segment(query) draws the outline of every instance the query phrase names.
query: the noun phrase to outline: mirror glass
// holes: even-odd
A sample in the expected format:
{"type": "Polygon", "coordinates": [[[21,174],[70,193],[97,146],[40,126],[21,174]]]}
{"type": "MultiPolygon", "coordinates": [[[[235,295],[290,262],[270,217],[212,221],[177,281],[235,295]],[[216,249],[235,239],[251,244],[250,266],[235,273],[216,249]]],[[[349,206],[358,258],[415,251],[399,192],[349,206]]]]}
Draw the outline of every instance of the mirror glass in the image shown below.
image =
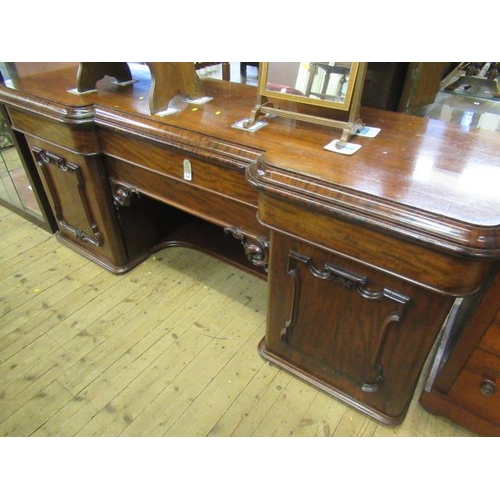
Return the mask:
{"type": "Polygon", "coordinates": [[[23,210],[32,214],[41,219],[42,215],[29,180],[27,176],[18,152],[11,138],[10,133],[4,120],[0,113],[0,199],[23,210]]]}
{"type": "Polygon", "coordinates": [[[261,71],[260,90],[261,94],[271,97],[344,110],[349,110],[359,63],[349,62],[270,62],[263,64],[261,71]]]}

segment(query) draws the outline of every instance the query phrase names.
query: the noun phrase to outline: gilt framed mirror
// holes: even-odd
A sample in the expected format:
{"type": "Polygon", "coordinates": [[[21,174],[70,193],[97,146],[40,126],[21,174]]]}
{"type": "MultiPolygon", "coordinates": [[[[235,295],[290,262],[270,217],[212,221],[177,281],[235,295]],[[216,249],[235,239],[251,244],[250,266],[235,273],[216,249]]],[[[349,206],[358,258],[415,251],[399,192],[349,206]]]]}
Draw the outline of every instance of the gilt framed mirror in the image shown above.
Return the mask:
{"type": "Polygon", "coordinates": [[[341,141],[346,141],[363,127],[359,114],[361,95],[366,72],[366,63],[354,62],[264,62],[260,64],[257,103],[245,126],[250,127],[263,115],[277,115],[342,129],[341,141]]]}

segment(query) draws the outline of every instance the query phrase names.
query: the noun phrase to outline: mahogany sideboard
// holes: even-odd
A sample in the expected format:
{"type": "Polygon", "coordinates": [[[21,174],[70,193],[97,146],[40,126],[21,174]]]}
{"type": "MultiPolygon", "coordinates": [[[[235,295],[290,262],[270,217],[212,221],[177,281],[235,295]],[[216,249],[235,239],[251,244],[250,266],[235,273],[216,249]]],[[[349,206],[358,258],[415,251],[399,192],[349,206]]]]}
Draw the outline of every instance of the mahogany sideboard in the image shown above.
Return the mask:
{"type": "Polygon", "coordinates": [[[258,348],[265,358],[377,420],[393,426],[403,420],[423,368],[449,314],[459,302],[462,319],[451,326],[452,337],[467,330],[461,327],[480,309],[480,298],[495,277],[500,254],[500,201],[497,190],[500,179],[500,141],[497,134],[478,130],[469,132],[445,123],[386,111],[362,108],[361,117],[367,125],[382,129],[375,138],[355,137],[350,141],[363,146],[352,157],[325,150],[324,146],[339,136],[336,130],[290,119],[267,117],[268,125],[254,133],[231,126],[249,115],[256,101],[256,88],[225,81],[202,79],[209,101],[200,105],[178,102],[179,112],[164,116],[149,114],[150,76],[147,67],[133,66],[134,85],[120,86],[105,77],[94,92],[75,94],[76,74],[72,68],[11,80],[0,87],[0,96],[18,141],[26,143],[34,173],[39,175],[58,224],[58,239],[112,272],[126,272],[160,248],[182,244],[205,251],[267,280],[269,292],[266,333],[258,348]]]}

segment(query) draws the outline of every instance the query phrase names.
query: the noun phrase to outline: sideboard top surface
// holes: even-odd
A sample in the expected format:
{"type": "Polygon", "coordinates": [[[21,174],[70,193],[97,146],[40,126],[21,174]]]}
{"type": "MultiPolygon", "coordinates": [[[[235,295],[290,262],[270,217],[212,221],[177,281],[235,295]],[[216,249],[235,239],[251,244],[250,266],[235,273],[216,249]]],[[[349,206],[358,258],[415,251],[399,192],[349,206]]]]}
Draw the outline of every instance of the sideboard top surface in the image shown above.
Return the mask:
{"type": "Polygon", "coordinates": [[[122,128],[141,134],[158,137],[173,137],[193,143],[202,142],[207,147],[231,149],[244,151],[249,164],[257,162],[263,188],[312,194],[325,205],[339,203],[362,218],[397,219],[403,224],[423,233],[435,233],[441,238],[484,251],[484,255],[500,256],[500,135],[496,132],[466,129],[439,121],[379,110],[361,108],[361,119],[368,126],[381,128],[376,138],[353,137],[350,141],[363,146],[353,156],[346,156],[325,150],[323,146],[340,137],[340,130],[279,117],[267,119],[268,125],[253,133],[232,128],[233,123],[248,117],[256,102],[256,87],[210,79],[202,79],[206,94],[214,98],[203,105],[183,104],[181,112],[163,117],[149,114],[150,73],[146,66],[131,65],[135,84],[122,87],[105,80],[98,83],[97,91],[79,95],[68,91],[76,87],[76,69],[71,68],[8,81],[0,89],[0,101],[33,112],[71,123],[94,122],[103,127],[122,128]]]}

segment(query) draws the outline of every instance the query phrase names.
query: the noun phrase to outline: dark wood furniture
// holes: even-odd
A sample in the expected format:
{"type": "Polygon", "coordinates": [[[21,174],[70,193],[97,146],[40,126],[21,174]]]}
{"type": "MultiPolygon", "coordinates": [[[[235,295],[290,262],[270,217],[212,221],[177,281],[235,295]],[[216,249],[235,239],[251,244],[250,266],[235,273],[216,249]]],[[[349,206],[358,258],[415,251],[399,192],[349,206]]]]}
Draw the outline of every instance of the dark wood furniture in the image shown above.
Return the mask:
{"type": "Polygon", "coordinates": [[[361,104],[367,107],[392,111],[397,111],[408,72],[408,63],[400,62],[369,62],[368,65],[364,83],[361,104]]]}
{"type": "Polygon", "coordinates": [[[500,274],[497,274],[491,285],[480,299],[477,307],[464,323],[462,332],[449,340],[449,345],[443,344],[442,356],[437,356],[435,363],[435,375],[431,377],[420,399],[421,404],[429,411],[443,416],[482,436],[500,436],[500,274]]]}
{"type": "Polygon", "coordinates": [[[362,105],[374,108],[407,113],[415,113],[425,106],[434,102],[438,93],[442,88],[441,84],[442,80],[454,67],[454,63],[432,62],[369,62],[362,95],[362,105]]]}
{"type": "Polygon", "coordinates": [[[204,79],[204,89],[214,99],[201,106],[188,105],[179,113],[164,117],[149,115],[149,71],[136,66],[133,86],[121,87],[102,80],[93,94],[76,95],[67,91],[75,86],[74,73],[64,70],[16,80],[0,88],[0,95],[14,130],[26,138],[58,222],[58,239],[113,272],[125,272],[163,246],[186,245],[206,251],[268,280],[269,296],[266,334],[259,351],[266,358],[383,423],[396,424],[403,420],[424,364],[448,314],[457,298],[467,297],[468,315],[475,313],[471,304],[495,273],[500,253],[500,204],[496,187],[500,174],[499,137],[486,131],[466,132],[444,123],[364,107],[360,113],[365,124],[382,129],[377,138],[353,138],[363,147],[353,156],[338,155],[323,149],[337,134],[329,128],[277,117],[255,134],[231,126],[248,115],[256,102],[255,88],[223,81],[204,79]]]}
{"type": "Polygon", "coordinates": [[[441,82],[447,70],[449,69],[450,63],[442,62],[409,62],[407,73],[399,102],[398,111],[409,113],[415,112],[424,106],[433,103],[437,94],[441,88],[441,82]]]}

